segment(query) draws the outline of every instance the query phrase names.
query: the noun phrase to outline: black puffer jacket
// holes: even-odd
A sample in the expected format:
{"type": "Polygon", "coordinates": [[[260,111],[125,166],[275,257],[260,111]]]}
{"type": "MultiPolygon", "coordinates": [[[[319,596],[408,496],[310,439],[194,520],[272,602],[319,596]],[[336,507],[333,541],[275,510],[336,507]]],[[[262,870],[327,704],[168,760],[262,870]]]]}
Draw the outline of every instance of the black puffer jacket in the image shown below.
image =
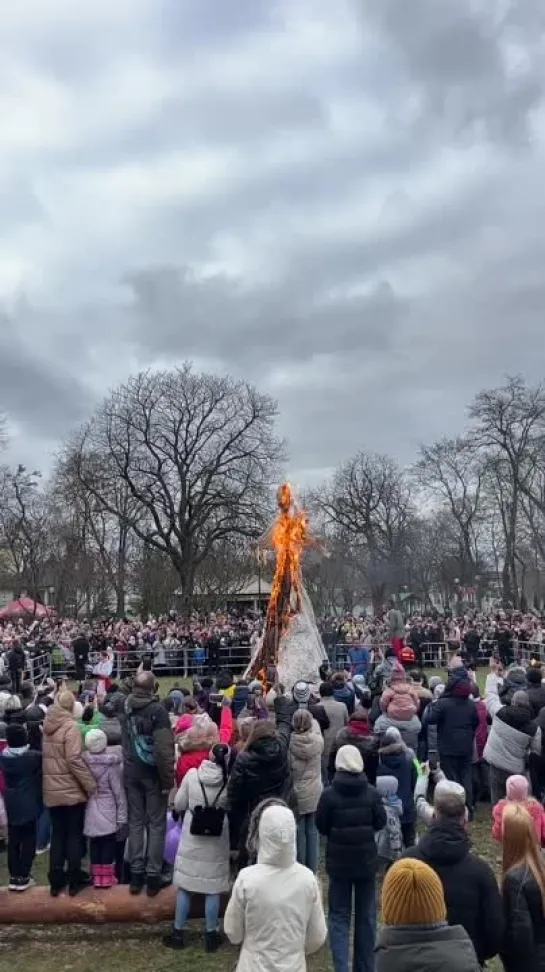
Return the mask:
{"type": "Polygon", "coordinates": [[[438,733],[438,746],[439,758],[454,757],[471,760],[473,753],[473,746],[475,733],[478,726],[478,716],[475,702],[468,697],[459,696],[455,694],[445,697],[446,693],[430,707],[427,725],[437,725],[438,733]]]}
{"type": "Polygon", "coordinates": [[[520,866],[508,872],[503,883],[503,897],[506,932],[501,956],[506,972],[545,972],[545,919],[540,888],[528,866],[520,866]]]}
{"type": "Polygon", "coordinates": [[[528,683],[527,694],[529,698],[532,717],[536,719],[542,708],[545,708],[545,685],[542,684],[540,670],[536,670],[530,669],[527,675],[528,683]]]}
{"type": "Polygon", "coordinates": [[[432,867],[442,881],[449,925],[463,925],[471,939],[481,965],[500,951],[503,938],[503,907],[495,876],[487,863],[470,852],[470,841],[464,829],[456,823],[439,821],[432,824],[417,846],[405,852],[404,857],[420,860],[432,867]]]}
{"type": "Polygon", "coordinates": [[[386,825],[386,812],[377,791],[368,782],[364,774],[353,774],[342,771],[336,773],[333,783],[322,793],[317,810],[316,823],[319,833],[327,838],[326,867],[328,876],[345,880],[359,880],[374,879],[377,867],[377,850],[374,835],[386,825]]]}
{"type": "Polygon", "coordinates": [[[277,729],[274,736],[268,736],[260,739],[238,754],[234,763],[228,786],[227,810],[229,818],[231,847],[238,850],[244,863],[249,820],[253,811],[261,801],[274,797],[284,800],[297,813],[297,802],[294,791],[289,759],[289,743],[291,728],[286,718],[279,718],[279,710],[277,706],[277,729]]]}

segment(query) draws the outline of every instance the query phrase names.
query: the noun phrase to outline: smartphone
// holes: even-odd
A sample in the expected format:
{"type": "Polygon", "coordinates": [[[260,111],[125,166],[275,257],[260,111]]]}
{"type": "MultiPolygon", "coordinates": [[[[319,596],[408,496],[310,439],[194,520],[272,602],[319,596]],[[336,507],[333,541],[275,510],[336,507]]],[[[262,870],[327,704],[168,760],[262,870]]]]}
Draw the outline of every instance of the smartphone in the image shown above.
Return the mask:
{"type": "Polygon", "coordinates": [[[428,761],[431,773],[437,770],[439,764],[438,755],[436,754],[431,754],[428,761]]]}
{"type": "Polygon", "coordinates": [[[209,700],[211,704],[222,705],[223,696],[221,694],[217,693],[210,693],[209,700]]]}

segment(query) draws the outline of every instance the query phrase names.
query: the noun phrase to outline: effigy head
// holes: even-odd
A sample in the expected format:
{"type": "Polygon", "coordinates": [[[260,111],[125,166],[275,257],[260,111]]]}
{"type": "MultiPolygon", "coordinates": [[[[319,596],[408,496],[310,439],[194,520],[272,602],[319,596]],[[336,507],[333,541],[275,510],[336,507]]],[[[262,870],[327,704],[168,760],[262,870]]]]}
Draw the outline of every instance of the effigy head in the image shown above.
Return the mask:
{"type": "Polygon", "coordinates": [[[277,489],[277,503],[280,510],[284,513],[288,512],[292,503],[292,498],[291,489],[288,483],[284,483],[277,489]]]}

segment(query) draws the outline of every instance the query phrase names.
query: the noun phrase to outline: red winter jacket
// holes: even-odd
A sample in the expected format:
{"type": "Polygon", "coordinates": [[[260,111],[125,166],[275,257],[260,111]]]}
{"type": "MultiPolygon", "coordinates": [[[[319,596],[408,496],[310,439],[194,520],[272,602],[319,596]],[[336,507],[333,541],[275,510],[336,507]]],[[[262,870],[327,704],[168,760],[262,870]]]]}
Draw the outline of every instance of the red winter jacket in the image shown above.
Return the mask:
{"type": "Polygon", "coordinates": [[[231,744],[233,732],[233,718],[231,708],[223,705],[219,730],[209,716],[203,713],[194,717],[192,726],[184,732],[180,739],[179,744],[181,752],[176,765],[175,772],[176,783],[178,788],[189,770],[194,768],[198,769],[203,761],[208,758],[211,748],[218,743],[231,744]]]}

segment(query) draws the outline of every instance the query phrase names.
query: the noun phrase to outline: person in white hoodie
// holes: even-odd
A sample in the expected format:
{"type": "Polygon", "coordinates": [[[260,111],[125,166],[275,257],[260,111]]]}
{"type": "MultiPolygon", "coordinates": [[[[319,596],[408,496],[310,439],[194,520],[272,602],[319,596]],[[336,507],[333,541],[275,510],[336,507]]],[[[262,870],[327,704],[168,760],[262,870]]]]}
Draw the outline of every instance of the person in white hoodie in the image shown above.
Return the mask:
{"type": "Polygon", "coordinates": [[[241,871],[237,879],[225,914],[224,927],[226,935],[234,945],[242,945],[236,972],[306,972],[306,956],[317,952],[325,943],[327,930],[319,886],[315,877],[310,870],[296,861],[296,825],[293,813],[287,806],[268,805],[261,814],[258,829],[258,848],[257,863],[241,871]]]}

